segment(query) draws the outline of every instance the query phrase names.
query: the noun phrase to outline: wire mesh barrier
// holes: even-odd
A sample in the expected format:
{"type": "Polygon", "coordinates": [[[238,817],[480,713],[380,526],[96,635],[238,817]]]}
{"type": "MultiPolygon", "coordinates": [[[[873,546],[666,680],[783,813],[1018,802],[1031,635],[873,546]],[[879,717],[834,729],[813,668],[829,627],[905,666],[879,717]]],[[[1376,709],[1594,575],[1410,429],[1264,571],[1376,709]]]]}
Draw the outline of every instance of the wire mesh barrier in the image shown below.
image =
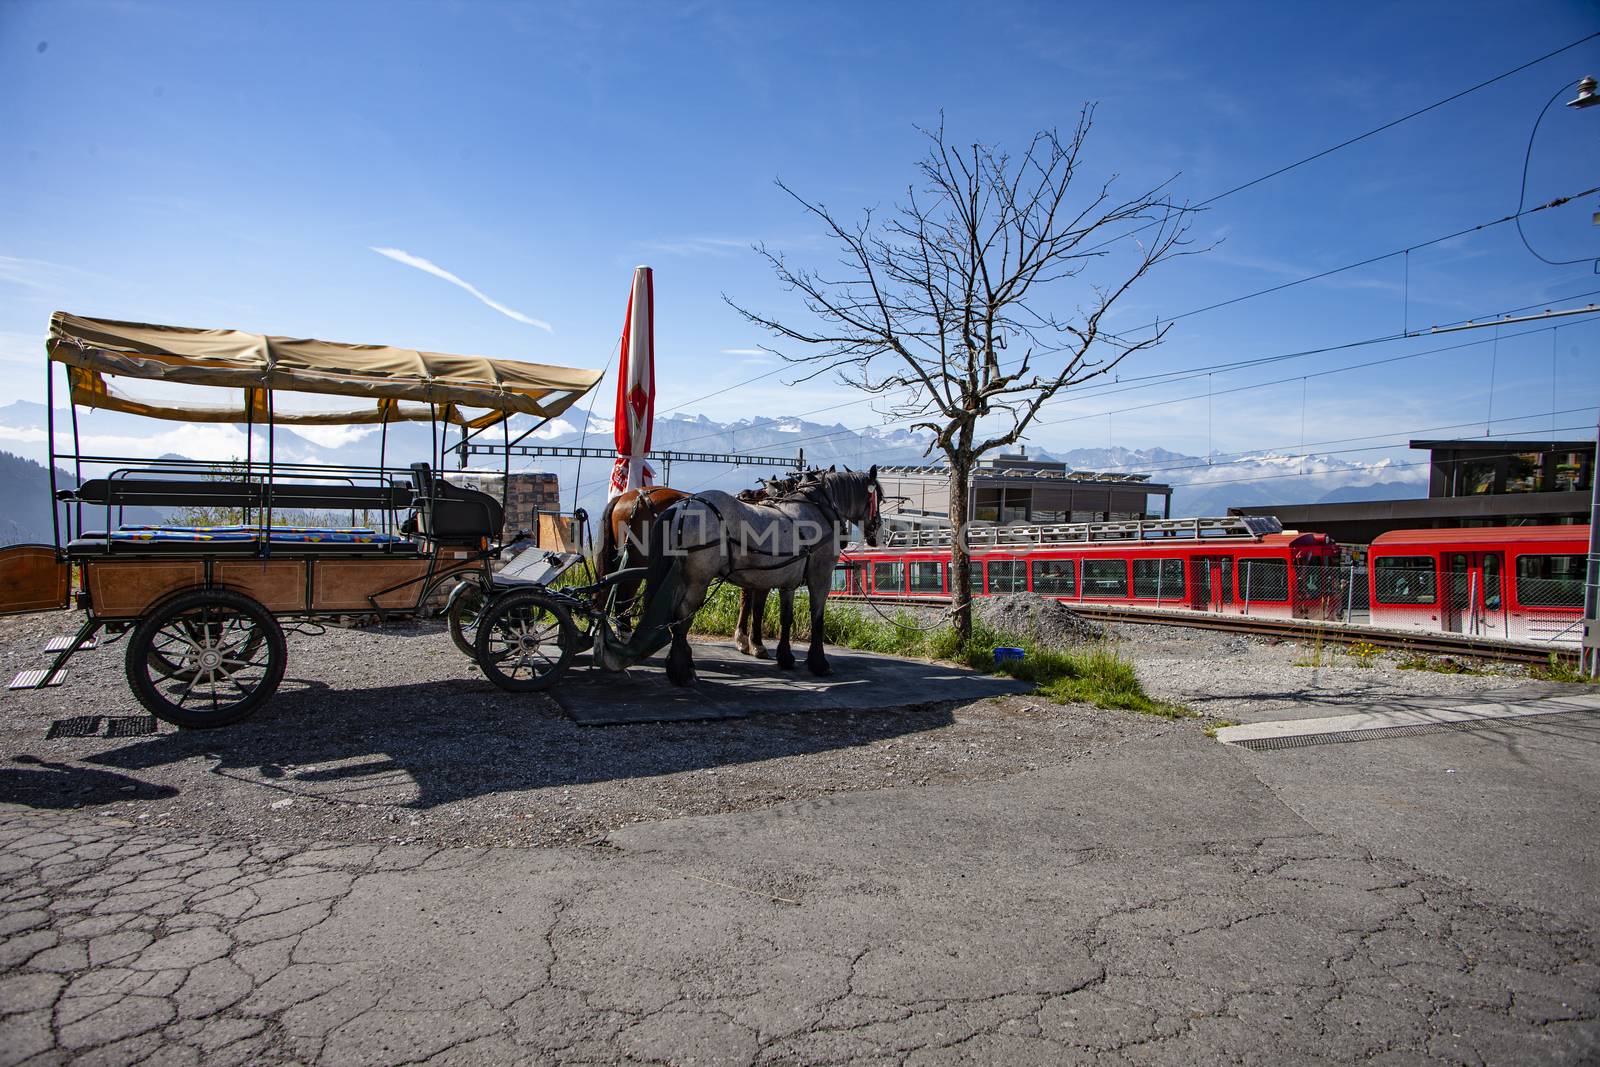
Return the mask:
{"type": "MultiPolygon", "coordinates": [[[[1538,645],[1571,646],[1581,642],[1585,560],[1583,556],[1517,555],[1508,573],[1499,566],[1500,554],[1482,553],[1469,557],[1379,556],[1368,565],[1310,560],[1259,559],[1221,553],[1180,558],[975,559],[968,562],[971,587],[977,597],[1029,591],[1086,607],[1123,605],[1137,609],[1179,610],[1276,620],[1378,627],[1538,645]]],[[[947,564],[937,560],[894,560],[842,566],[833,579],[835,593],[940,598],[951,593],[947,564]]]]}

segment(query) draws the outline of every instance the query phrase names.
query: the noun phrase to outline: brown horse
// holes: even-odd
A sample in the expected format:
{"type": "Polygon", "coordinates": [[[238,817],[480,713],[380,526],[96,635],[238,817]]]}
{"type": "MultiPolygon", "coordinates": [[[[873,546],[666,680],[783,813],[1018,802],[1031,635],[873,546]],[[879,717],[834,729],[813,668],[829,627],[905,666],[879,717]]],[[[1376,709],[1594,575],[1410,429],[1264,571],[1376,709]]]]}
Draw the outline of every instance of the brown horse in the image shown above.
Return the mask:
{"type": "MultiPolygon", "coordinates": [[[[602,578],[618,569],[621,563],[622,546],[646,544],[652,524],[669,506],[691,495],[665,486],[646,486],[622,493],[608,501],[601,518],[601,543],[596,562],[598,577],[602,578]]],[[[761,659],[769,658],[761,638],[768,590],[753,592],[742,588],[734,642],[740,652],[761,659]]],[[[616,588],[617,616],[626,627],[636,607],[641,580],[619,582],[616,588]]],[[[741,499],[756,501],[765,499],[765,490],[745,490],[739,494],[741,499]]]]}

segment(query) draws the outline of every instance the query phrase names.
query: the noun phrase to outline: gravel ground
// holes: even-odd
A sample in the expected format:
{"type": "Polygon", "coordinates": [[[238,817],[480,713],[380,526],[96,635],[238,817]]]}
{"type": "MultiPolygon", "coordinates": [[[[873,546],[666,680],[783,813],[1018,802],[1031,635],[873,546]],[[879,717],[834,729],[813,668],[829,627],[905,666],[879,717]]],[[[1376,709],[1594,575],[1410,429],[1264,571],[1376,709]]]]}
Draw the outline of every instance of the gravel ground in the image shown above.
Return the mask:
{"type": "MultiPolygon", "coordinates": [[[[142,715],[123,678],[121,641],[75,657],[63,687],[0,694],[0,740],[11,757],[0,768],[0,798],[42,807],[92,807],[155,829],[288,842],[338,841],[462,845],[554,846],[595,841],[620,826],[681,816],[736,812],[848,792],[912,785],[988,781],[1085,756],[1108,745],[1181,727],[1124,713],[1061,708],[1029,698],[994,699],[957,708],[921,706],[865,714],[764,715],[736,721],[591,727],[576,726],[546,696],[505,694],[491,686],[453,646],[441,623],[416,622],[359,630],[335,629],[316,637],[290,636],[289,672],[277,695],[245,724],[214,731],[178,731],[162,723],[155,737],[45,739],[52,721],[78,715],[142,715]]],[[[44,665],[40,647],[49,636],[70,632],[77,615],[0,619],[0,673],[44,665]]],[[[889,694],[885,704],[924,701],[927,694],[889,694]]]]}
{"type": "Polygon", "coordinates": [[[1350,712],[1455,705],[1470,702],[1593,691],[1592,687],[1547,683],[1532,678],[1521,665],[1484,665],[1471,674],[1451,674],[1428,670],[1401,669],[1402,655],[1386,651],[1374,655],[1365,667],[1342,646],[1325,645],[1319,650],[1312,644],[1170,626],[1113,626],[1111,638],[1136,665],[1142,681],[1152,696],[1176,701],[1206,715],[1241,722],[1320,716],[1350,712]]]}
{"type": "MultiPolygon", "coordinates": [[[[159,829],[259,840],[546,846],[593,842],[621,826],[683,816],[747,811],[842,793],[916,785],[991,781],[1094,754],[1119,743],[1202,726],[1008,696],[957,707],[911,706],[925,694],[887,694],[885,711],[826,715],[764,715],[728,722],[580,727],[545,696],[505,694],[494,688],[458,653],[437,621],[290,637],[289,673],[277,696],[247,723],[217,731],[178,731],[162,723],[156,736],[46,739],[52,721],[80,715],[141,716],[123,677],[121,641],[78,656],[69,667],[67,685],[42,691],[0,692],[0,738],[9,756],[0,767],[0,801],[20,800],[36,807],[89,808],[159,829]]],[[[1390,656],[1367,668],[1325,649],[1321,667],[1304,646],[1174,627],[1116,626],[1109,636],[1134,662],[1152,695],[1184,703],[1209,716],[1239,721],[1329,713],[1330,706],[1405,706],[1479,698],[1503,689],[1526,695],[1563,689],[1530,681],[1521,669],[1468,677],[1398,669],[1390,656]]],[[[72,632],[78,615],[64,614],[0,620],[0,674],[45,664],[40,648],[49,636],[72,632]]]]}

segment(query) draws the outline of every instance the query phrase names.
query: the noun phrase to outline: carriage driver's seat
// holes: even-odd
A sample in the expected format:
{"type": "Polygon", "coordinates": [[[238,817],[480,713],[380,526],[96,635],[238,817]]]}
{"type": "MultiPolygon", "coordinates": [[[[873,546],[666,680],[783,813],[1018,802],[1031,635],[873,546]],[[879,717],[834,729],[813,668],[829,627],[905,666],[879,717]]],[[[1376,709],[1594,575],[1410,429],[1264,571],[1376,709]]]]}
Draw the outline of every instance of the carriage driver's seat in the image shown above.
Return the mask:
{"type": "Polygon", "coordinates": [[[483,541],[494,541],[499,537],[504,523],[504,510],[500,501],[490,494],[453,485],[436,476],[426,462],[411,465],[411,479],[415,490],[413,519],[406,523],[417,533],[438,541],[477,544],[483,541]]]}

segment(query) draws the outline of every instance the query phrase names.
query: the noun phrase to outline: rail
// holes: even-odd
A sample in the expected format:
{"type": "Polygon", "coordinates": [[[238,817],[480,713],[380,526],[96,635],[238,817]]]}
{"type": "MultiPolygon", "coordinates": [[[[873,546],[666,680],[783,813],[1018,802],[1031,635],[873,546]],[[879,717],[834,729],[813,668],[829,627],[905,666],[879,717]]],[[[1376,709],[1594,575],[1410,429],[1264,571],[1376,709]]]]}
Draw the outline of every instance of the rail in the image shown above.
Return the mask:
{"type": "MultiPolygon", "coordinates": [[[[1286,620],[1190,610],[1165,610],[1128,606],[1091,605],[1074,602],[1068,605],[1075,613],[1095,621],[1188,627],[1278,637],[1289,639],[1358,643],[1433,655],[1447,655],[1500,662],[1546,665],[1552,659],[1574,665],[1577,661],[1576,647],[1550,647],[1467,635],[1387,629],[1354,623],[1337,623],[1314,620],[1286,620]]],[[[908,606],[949,606],[951,597],[939,595],[903,596],[881,595],[864,596],[831,592],[828,599],[846,602],[885,602],[908,606]]]]}

